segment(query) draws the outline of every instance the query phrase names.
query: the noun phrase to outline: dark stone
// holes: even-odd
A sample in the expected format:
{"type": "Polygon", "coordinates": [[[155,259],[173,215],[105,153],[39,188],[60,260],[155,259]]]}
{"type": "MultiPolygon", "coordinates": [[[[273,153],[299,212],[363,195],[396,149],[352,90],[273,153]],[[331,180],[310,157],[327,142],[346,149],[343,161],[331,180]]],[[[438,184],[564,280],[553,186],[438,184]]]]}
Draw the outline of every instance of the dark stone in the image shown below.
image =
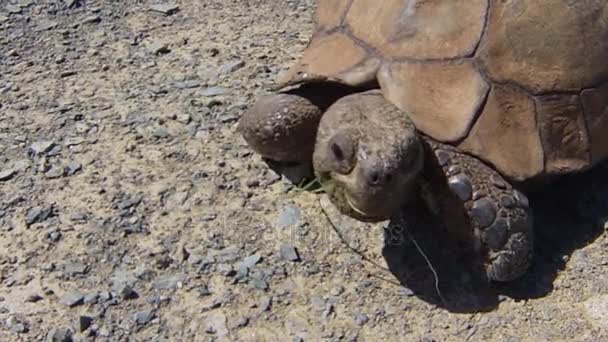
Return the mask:
{"type": "Polygon", "coordinates": [[[61,303],[69,307],[74,307],[80,305],[84,303],[84,295],[78,292],[70,292],[63,296],[62,300],[61,298],[61,303]]]}
{"type": "Polygon", "coordinates": [[[300,261],[300,257],[297,250],[294,246],[285,244],[280,246],[280,254],[283,259],[294,262],[300,261]]]}
{"type": "Polygon", "coordinates": [[[77,327],[79,332],[83,332],[88,329],[91,325],[93,320],[93,318],[88,316],[79,316],[77,323],[77,327]]]}
{"type": "Polygon", "coordinates": [[[155,318],[155,312],[151,310],[144,310],[137,312],[134,316],[135,322],[139,325],[145,325],[147,324],[155,318]]]}
{"type": "Polygon", "coordinates": [[[72,332],[70,329],[64,328],[56,328],[51,330],[50,330],[47,336],[46,341],[49,342],[71,342],[73,341],[72,336],[72,332]]]}

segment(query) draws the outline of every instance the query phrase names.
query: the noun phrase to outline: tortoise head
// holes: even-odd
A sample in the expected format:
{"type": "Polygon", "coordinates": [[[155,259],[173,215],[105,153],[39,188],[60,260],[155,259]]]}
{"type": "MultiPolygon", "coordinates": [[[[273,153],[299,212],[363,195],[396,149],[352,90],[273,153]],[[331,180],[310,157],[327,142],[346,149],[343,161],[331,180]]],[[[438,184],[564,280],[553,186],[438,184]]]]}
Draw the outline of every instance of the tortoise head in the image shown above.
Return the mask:
{"type": "Polygon", "coordinates": [[[414,125],[406,114],[384,98],[380,91],[370,91],[346,96],[338,100],[324,113],[318,129],[313,157],[314,170],[324,189],[336,207],[343,213],[359,220],[373,222],[390,218],[404,202],[411,198],[416,186],[416,179],[423,166],[423,147],[414,125]]]}

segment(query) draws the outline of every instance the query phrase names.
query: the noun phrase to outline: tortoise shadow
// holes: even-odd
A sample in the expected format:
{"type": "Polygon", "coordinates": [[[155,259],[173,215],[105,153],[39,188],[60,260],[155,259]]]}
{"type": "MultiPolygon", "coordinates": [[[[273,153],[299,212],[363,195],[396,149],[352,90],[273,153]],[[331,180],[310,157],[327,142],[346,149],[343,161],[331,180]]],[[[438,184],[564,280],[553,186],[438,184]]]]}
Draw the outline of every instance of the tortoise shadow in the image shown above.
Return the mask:
{"type": "Polygon", "coordinates": [[[587,172],[565,176],[546,188],[529,194],[534,216],[535,232],[535,258],[529,271],[519,279],[506,283],[489,283],[476,276],[479,271],[472,268],[466,252],[447,239],[443,239],[440,225],[425,211],[418,217],[419,221],[408,225],[417,227],[404,232],[398,229],[404,224],[401,218],[392,219],[385,231],[385,243],[383,254],[389,269],[402,285],[410,289],[418,298],[452,312],[468,313],[490,311],[496,308],[501,300],[507,297],[517,300],[524,300],[545,297],[553,291],[553,283],[573,252],[591,243],[604,233],[604,222],[608,215],[608,163],[604,163],[587,172]],[[406,237],[396,241],[395,236],[406,237]]]}

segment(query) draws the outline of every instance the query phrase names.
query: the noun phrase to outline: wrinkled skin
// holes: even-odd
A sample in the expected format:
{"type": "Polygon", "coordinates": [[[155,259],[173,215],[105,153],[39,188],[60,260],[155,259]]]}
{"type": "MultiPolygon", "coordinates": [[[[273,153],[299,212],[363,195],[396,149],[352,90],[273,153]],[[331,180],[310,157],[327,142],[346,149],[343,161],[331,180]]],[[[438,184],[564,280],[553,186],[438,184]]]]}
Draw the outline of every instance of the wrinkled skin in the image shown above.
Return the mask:
{"type": "MultiPolygon", "coordinates": [[[[294,91],[271,95],[260,100],[241,118],[239,129],[247,142],[255,151],[270,159],[312,162],[316,174],[332,202],[342,213],[362,221],[376,222],[390,218],[415,201],[423,201],[445,224],[452,237],[464,243],[478,255],[486,278],[496,281],[510,281],[522,275],[529,267],[532,257],[533,238],[531,215],[527,198],[513,187],[497,172],[481,161],[451,146],[440,143],[418,132],[408,116],[384,98],[380,90],[353,93],[340,89],[311,86],[294,91]]],[[[408,215],[416,215],[410,210],[408,215]]]]}

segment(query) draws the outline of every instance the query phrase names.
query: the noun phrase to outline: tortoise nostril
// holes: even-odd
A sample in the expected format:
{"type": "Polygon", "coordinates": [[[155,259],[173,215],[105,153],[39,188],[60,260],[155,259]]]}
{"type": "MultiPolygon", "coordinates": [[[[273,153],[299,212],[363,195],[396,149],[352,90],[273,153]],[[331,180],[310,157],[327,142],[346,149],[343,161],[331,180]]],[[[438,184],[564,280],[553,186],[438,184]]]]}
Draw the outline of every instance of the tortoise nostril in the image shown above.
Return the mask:
{"type": "Polygon", "coordinates": [[[379,181],[379,176],[377,172],[372,172],[370,176],[370,183],[375,184],[377,184],[379,181]]]}
{"type": "Polygon", "coordinates": [[[391,182],[393,176],[389,173],[385,173],[381,170],[375,170],[370,170],[367,174],[366,180],[369,185],[374,186],[383,186],[391,182]]]}
{"type": "Polygon", "coordinates": [[[392,175],[389,173],[388,172],[385,176],[385,181],[386,183],[390,183],[392,179],[392,175]]]}

